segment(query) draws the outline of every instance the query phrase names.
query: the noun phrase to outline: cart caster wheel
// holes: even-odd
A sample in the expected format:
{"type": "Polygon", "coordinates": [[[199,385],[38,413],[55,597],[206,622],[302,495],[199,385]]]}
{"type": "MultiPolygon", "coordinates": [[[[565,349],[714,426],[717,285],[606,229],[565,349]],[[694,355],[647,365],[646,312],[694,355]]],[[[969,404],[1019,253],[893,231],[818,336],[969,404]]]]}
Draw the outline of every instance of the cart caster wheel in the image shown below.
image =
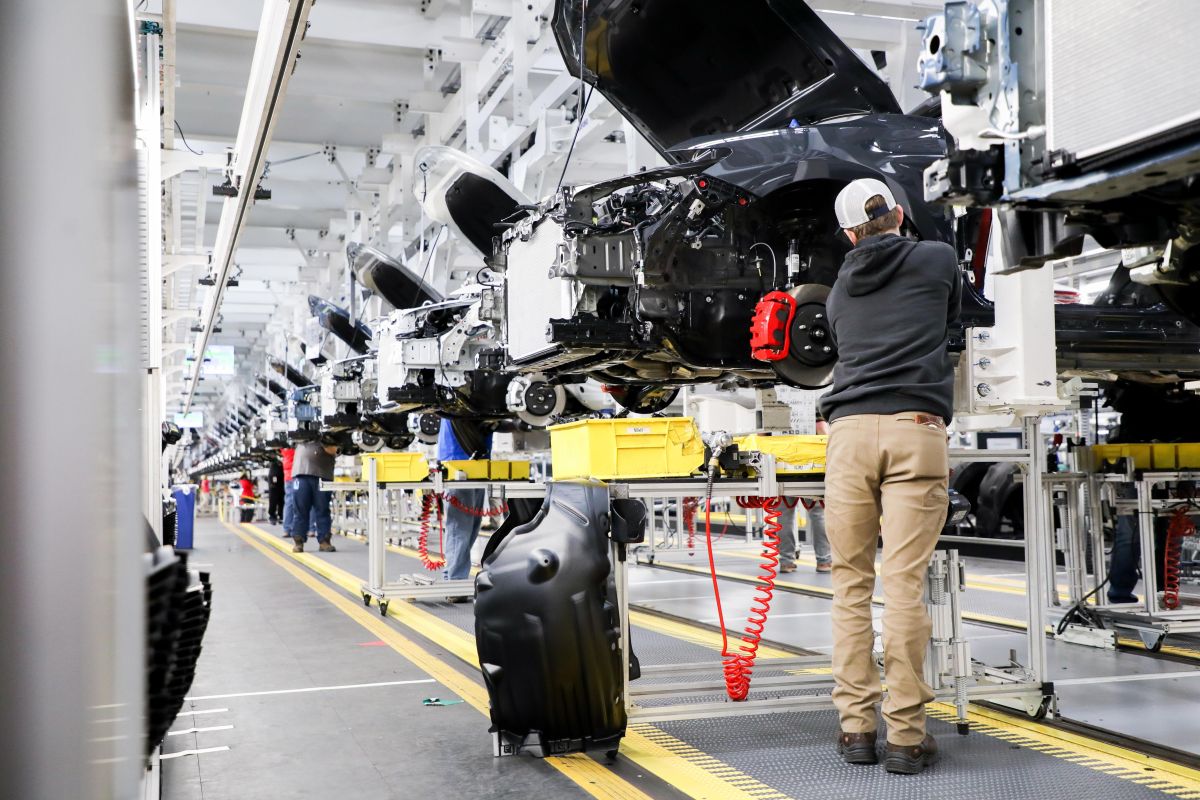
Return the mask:
{"type": "Polygon", "coordinates": [[[1026,715],[1036,721],[1044,720],[1047,716],[1051,705],[1051,697],[1044,697],[1038,707],[1036,711],[1031,714],[1026,715]]]}
{"type": "Polygon", "coordinates": [[[1160,652],[1167,634],[1160,634],[1156,631],[1139,631],[1139,637],[1146,651],[1152,653],[1156,653],[1160,652]]]}
{"type": "Polygon", "coordinates": [[[371,595],[368,593],[363,593],[362,598],[365,606],[369,607],[371,604],[371,595]]]}
{"type": "Polygon", "coordinates": [[[614,747],[614,749],[606,751],[605,755],[609,762],[612,763],[616,761],[618,754],[618,749],[614,747]]]}
{"type": "Polygon", "coordinates": [[[387,616],[387,613],[389,605],[389,601],[379,601],[379,608],[381,616],[387,616]]]}
{"type": "Polygon", "coordinates": [[[970,727],[969,723],[960,722],[956,724],[956,728],[958,735],[963,736],[969,735],[970,731],[970,727]]]}

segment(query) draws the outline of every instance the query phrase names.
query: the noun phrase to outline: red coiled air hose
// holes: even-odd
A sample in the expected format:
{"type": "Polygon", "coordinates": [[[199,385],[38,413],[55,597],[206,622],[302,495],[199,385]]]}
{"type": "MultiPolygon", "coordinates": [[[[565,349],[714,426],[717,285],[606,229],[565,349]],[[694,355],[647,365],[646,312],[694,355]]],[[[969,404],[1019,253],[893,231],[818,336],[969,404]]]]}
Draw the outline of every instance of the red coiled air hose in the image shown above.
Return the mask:
{"type": "Polygon", "coordinates": [[[464,504],[452,495],[448,494],[444,497],[453,507],[472,516],[485,518],[495,516],[500,516],[508,512],[507,506],[503,505],[491,508],[485,508],[479,509],[468,506],[464,504]]]}
{"type": "Polygon", "coordinates": [[[686,532],[688,553],[689,556],[694,556],[695,538],[695,516],[699,502],[699,498],[695,497],[684,497],[682,507],[682,522],[686,532]]]}
{"type": "Polygon", "coordinates": [[[716,573],[711,534],[711,497],[706,497],[706,516],[705,520],[707,550],[723,642],[723,671],[727,693],[731,700],[742,701],[747,698],[756,657],[773,597],[774,585],[778,567],[781,524],[780,498],[738,498],[738,504],[744,508],[764,508],[763,560],[760,564],[759,584],[756,589],[738,653],[730,653],[716,573]]]}
{"type": "Polygon", "coordinates": [[[1170,610],[1180,608],[1180,563],[1182,552],[1182,539],[1196,534],[1196,527],[1189,517],[1187,505],[1176,507],[1169,523],[1164,551],[1164,586],[1163,605],[1170,610]]]}
{"type": "Polygon", "coordinates": [[[444,556],[443,539],[443,518],[442,509],[436,494],[432,492],[425,492],[422,496],[422,507],[419,526],[418,549],[419,560],[427,571],[436,571],[443,568],[446,563],[444,556]],[[439,537],[439,552],[442,556],[441,560],[430,559],[428,552],[428,537],[430,525],[430,518],[436,506],[439,537]]]}

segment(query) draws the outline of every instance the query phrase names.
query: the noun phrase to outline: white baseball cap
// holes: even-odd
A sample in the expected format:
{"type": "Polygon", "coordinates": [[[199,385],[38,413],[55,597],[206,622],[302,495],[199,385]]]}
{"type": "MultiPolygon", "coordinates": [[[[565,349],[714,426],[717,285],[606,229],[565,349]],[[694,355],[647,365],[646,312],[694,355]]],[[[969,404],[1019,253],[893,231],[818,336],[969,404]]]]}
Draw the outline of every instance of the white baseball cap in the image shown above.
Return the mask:
{"type": "Polygon", "coordinates": [[[880,180],[869,178],[862,178],[850,182],[839,193],[835,201],[835,212],[839,226],[843,229],[849,229],[862,225],[891,211],[897,204],[887,185],[880,180]],[[870,213],[865,210],[866,204],[873,196],[883,196],[885,206],[870,213]]]}

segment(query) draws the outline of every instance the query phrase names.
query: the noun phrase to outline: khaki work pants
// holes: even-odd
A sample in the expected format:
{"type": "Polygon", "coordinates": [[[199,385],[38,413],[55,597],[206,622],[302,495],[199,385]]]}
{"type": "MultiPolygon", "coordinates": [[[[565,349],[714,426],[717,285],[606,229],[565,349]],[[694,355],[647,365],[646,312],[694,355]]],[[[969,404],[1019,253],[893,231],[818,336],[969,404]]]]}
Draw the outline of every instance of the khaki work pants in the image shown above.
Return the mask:
{"type": "Polygon", "coordinates": [[[931,627],[923,596],[926,570],[947,515],[948,441],[940,418],[916,412],[890,415],[855,415],[837,419],[831,426],[826,469],[826,527],[833,554],[833,673],[836,685],[833,695],[844,733],[863,733],[877,730],[876,707],[881,697],[880,675],[873,659],[872,597],[876,579],[875,564],[878,536],[883,535],[882,557],[884,674],[889,694],[882,707],[889,743],[912,747],[925,737],[925,704],[934,697],[922,674],[931,627]]]}

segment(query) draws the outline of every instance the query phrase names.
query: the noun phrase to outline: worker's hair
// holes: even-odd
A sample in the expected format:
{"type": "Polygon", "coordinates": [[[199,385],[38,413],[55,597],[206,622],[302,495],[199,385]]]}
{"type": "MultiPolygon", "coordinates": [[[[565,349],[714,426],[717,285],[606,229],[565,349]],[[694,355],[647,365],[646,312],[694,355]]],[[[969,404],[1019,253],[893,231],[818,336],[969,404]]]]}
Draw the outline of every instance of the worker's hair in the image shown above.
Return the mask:
{"type": "MultiPolygon", "coordinates": [[[[879,234],[899,227],[900,219],[897,211],[894,207],[887,213],[880,217],[868,220],[868,222],[850,229],[859,242],[866,237],[879,234]]],[[[868,215],[877,210],[885,207],[886,201],[882,195],[875,195],[866,201],[864,208],[868,215]]]]}

